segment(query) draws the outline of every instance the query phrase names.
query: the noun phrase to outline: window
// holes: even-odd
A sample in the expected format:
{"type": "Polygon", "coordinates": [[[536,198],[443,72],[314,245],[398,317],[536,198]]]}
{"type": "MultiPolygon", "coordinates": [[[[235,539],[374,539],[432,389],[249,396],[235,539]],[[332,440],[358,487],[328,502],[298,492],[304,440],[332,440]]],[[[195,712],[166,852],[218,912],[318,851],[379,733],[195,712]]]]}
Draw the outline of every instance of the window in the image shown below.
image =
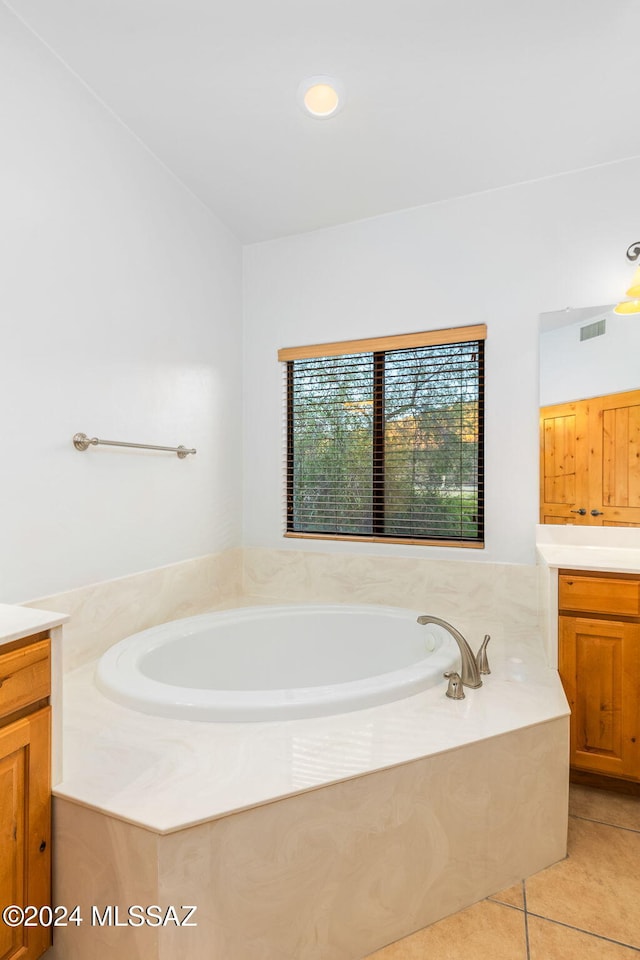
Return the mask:
{"type": "Polygon", "coordinates": [[[477,326],[280,350],[278,358],[286,363],[287,426],[286,478],[287,490],[287,535],[427,543],[483,547],[483,369],[485,326],[477,326]]]}

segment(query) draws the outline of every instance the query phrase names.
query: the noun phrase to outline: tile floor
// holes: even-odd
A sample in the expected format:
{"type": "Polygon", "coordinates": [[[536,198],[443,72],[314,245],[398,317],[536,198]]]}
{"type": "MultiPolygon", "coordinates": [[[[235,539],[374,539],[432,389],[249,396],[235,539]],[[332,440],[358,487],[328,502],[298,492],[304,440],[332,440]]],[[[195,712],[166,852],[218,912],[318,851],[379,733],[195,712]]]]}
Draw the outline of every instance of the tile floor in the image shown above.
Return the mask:
{"type": "Polygon", "coordinates": [[[370,955],[366,960],[640,960],[640,799],[572,784],[570,793],[568,858],[518,884],[370,955]]]}

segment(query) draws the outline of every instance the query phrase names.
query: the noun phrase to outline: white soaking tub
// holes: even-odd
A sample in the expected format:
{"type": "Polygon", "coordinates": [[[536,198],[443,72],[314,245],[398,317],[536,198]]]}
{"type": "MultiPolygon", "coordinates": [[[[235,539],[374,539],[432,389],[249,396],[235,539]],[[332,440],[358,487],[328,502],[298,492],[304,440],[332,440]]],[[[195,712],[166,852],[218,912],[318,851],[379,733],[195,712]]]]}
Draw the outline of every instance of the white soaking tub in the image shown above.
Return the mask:
{"type": "Polygon", "coordinates": [[[457,645],[444,628],[416,623],[419,612],[374,605],[301,605],[297,606],[257,606],[215,612],[170,622],[130,636],[109,649],[98,662],[97,687],[107,696],[125,706],[153,715],[207,721],[253,721],[289,719],[337,714],[402,699],[442,681],[443,674],[460,661],[457,645]]]}

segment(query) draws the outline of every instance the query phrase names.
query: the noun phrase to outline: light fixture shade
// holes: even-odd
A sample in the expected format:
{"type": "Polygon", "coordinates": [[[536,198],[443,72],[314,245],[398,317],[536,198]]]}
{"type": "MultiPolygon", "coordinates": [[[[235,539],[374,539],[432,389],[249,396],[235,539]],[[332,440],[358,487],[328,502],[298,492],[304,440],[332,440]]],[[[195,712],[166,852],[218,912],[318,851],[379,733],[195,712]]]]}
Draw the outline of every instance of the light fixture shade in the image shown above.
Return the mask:
{"type": "Polygon", "coordinates": [[[625,315],[640,314],[640,299],[632,299],[634,300],[622,301],[616,305],[613,312],[620,315],[625,315]]]}
{"type": "Polygon", "coordinates": [[[298,101],[303,110],[314,119],[326,119],[333,116],[341,110],[344,105],[345,97],[343,84],[335,78],[323,75],[308,78],[301,83],[298,90],[298,101]]]}
{"type": "Polygon", "coordinates": [[[337,91],[328,84],[316,84],[308,89],[304,98],[304,103],[308,111],[316,116],[327,116],[334,112],[338,106],[339,98],[337,91]]]}
{"type": "Polygon", "coordinates": [[[638,267],[632,279],[630,288],[626,291],[626,295],[636,299],[640,298],[640,267],[638,267]]]}

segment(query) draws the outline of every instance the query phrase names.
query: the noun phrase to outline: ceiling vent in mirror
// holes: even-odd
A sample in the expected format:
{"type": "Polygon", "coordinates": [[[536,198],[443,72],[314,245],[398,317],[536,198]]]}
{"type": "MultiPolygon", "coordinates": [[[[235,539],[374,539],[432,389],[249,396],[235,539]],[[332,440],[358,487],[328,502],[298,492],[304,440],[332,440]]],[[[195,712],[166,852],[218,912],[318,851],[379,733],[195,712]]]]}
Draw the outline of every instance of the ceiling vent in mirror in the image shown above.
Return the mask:
{"type": "Polygon", "coordinates": [[[580,328],[580,342],[604,335],[606,331],[606,317],[580,328]]]}

